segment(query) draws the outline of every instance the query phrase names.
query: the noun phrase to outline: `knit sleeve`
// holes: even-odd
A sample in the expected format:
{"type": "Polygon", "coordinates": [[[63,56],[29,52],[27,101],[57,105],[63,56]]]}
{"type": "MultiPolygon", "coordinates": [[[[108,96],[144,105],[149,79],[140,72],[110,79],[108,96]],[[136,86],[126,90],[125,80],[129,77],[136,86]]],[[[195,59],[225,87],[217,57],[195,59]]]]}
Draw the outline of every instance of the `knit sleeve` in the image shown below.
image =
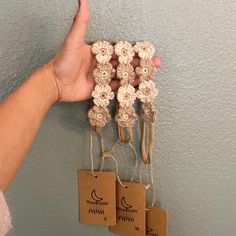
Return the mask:
{"type": "Polygon", "coordinates": [[[11,218],[8,206],[7,205],[6,201],[2,192],[0,190],[0,236],[4,236],[9,232],[12,227],[11,222],[11,218]]]}

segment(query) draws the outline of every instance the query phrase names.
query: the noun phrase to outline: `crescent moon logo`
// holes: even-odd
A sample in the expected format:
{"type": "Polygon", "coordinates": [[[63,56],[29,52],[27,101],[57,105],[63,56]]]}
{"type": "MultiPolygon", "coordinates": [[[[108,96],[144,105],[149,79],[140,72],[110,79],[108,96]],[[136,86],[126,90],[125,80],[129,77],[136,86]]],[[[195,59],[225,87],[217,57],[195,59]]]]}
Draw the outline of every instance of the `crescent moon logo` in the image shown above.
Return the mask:
{"type": "Polygon", "coordinates": [[[95,190],[94,189],[91,193],[91,197],[94,201],[99,202],[103,200],[103,198],[102,198],[97,195],[95,190]]]}
{"type": "MultiPolygon", "coordinates": [[[[90,195],[92,199],[93,200],[88,200],[85,202],[89,204],[88,214],[99,215],[104,215],[105,213],[104,207],[109,204],[108,203],[108,202],[103,200],[105,199],[101,197],[97,194],[95,189],[93,189],[90,194],[90,195]]],[[[104,220],[105,222],[105,218],[106,218],[105,216],[104,220]]]]}
{"type": "Polygon", "coordinates": [[[127,203],[125,197],[122,197],[121,200],[121,205],[127,210],[133,207],[133,206],[127,203]]]}

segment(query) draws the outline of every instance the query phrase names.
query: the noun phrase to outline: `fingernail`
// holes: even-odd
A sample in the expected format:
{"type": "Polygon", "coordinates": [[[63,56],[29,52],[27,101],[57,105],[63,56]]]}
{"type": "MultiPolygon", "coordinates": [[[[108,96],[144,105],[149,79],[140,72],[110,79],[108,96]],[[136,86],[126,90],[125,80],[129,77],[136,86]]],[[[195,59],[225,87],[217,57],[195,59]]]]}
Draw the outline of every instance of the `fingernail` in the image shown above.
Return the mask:
{"type": "Polygon", "coordinates": [[[155,61],[154,62],[157,67],[160,67],[161,63],[161,62],[160,58],[155,58],[155,61]]]}

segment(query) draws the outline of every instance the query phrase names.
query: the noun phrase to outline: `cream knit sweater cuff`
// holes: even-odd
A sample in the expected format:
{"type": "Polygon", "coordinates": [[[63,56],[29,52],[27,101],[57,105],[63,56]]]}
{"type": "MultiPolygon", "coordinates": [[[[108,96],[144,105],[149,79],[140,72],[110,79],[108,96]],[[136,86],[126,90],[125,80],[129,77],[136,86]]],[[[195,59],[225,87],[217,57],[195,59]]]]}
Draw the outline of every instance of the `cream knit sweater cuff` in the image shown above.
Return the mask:
{"type": "Polygon", "coordinates": [[[9,232],[12,227],[11,220],[10,212],[3,194],[0,190],[0,236],[4,236],[9,232]]]}

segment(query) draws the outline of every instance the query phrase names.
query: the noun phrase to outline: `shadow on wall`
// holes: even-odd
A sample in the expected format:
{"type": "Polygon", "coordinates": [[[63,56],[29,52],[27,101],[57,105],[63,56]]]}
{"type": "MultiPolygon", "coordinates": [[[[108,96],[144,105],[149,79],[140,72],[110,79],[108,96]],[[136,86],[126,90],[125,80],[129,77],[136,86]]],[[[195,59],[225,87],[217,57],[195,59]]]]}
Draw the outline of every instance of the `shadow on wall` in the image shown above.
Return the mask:
{"type": "Polygon", "coordinates": [[[78,132],[82,135],[83,135],[87,134],[89,125],[87,117],[87,112],[89,108],[89,103],[91,102],[85,101],[84,102],[74,103],[59,103],[55,105],[60,111],[58,112],[59,118],[60,123],[68,130],[75,133],[79,133],[78,132]]]}

